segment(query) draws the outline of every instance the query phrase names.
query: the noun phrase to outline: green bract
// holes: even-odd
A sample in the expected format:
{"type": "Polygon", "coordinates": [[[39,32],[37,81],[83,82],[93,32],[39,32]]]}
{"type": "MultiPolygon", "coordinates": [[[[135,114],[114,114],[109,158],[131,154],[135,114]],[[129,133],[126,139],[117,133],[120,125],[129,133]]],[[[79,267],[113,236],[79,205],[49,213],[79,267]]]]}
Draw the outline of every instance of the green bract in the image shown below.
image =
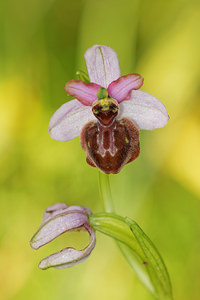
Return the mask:
{"type": "Polygon", "coordinates": [[[100,213],[98,214],[90,215],[89,218],[90,226],[95,229],[115,239],[120,242],[120,247],[125,257],[138,276],[145,286],[149,289],[156,299],[163,300],[173,300],[171,284],[168,273],[165,265],[158,251],[152,242],[141,229],[138,224],[129,218],[116,215],[112,213],[100,213]]]}

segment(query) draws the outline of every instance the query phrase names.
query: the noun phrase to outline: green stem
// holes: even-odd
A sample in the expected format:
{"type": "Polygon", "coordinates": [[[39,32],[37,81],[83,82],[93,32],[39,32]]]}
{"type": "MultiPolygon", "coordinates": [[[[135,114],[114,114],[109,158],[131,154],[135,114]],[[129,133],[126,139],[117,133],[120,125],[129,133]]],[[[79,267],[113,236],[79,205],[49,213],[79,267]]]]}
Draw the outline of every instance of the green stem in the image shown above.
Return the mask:
{"type": "Polygon", "coordinates": [[[109,213],[114,212],[114,207],[113,203],[111,190],[110,188],[109,175],[107,174],[105,174],[99,171],[99,179],[100,195],[104,206],[104,210],[109,213]]]}

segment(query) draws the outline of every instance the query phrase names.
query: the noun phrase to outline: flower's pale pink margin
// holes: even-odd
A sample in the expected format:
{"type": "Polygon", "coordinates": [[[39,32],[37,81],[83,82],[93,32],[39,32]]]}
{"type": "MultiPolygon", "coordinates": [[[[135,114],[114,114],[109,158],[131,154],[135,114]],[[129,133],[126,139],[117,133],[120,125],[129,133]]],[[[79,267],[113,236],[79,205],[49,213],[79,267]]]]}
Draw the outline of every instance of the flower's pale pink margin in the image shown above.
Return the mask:
{"type": "Polygon", "coordinates": [[[96,243],[95,235],[94,231],[90,226],[88,220],[88,215],[92,213],[88,208],[79,206],[68,206],[64,203],[58,203],[47,208],[43,216],[43,219],[40,227],[31,240],[30,244],[32,248],[37,250],[39,248],[50,242],[62,234],[70,230],[74,230],[79,229],[87,230],[90,236],[90,242],[88,246],[81,250],[77,250],[73,248],[66,248],[45,258],[40,262],[39,267],[42,269],[46,269],[50,267],[61,268],[67,268],[75,265],[84,261],[90,254],[94,247],[96,243]]]}
{"type": "Polygon", "coordinates": [[[95,45],[87,50],[85,54],[85,59],[89,76],[91,83],[87,84],[81,81],[72,80],[67,83],[65,89],[69,95],[73,95],[76,99],[70,101],[61,106],[54,114],[50,120],[49,129],[49,133],[52,138],[64,142],[70,140],[80,135],[80,133],[84,125],[88,122],[96,119],[92,113],[91,105],[97,98],[96,94],[99,87],[107,88],[109,96],[118,101],[119,105],[119,113],[117,117],[120,118],[126,117],[133,121],[138,128],[139,129],[153,130],[165,126],[169,119],[167,111],[163,103],[149,93],[139,90],[143,83],[143,79],[141,75],[135,73],[126,75],[120,77],[120,70],[118,56],[114,50],[107,46],[95,45]]]}

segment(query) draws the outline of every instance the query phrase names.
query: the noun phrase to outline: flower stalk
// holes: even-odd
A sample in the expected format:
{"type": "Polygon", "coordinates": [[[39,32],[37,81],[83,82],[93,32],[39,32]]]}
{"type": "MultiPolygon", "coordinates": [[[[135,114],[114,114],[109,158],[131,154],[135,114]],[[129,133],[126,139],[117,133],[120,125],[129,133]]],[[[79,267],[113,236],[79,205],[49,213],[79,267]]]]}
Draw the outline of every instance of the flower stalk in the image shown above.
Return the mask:
{"type": "Polygon", "coordinates": [[[110,185],[109,175],[107,174],[105,174],[99,171],[98,173],[99,177],[99,186],[100,196],[103,204],[103,208],[106,212],[110,213],[114,212],[114,207],[111,190],[110,185]]]}

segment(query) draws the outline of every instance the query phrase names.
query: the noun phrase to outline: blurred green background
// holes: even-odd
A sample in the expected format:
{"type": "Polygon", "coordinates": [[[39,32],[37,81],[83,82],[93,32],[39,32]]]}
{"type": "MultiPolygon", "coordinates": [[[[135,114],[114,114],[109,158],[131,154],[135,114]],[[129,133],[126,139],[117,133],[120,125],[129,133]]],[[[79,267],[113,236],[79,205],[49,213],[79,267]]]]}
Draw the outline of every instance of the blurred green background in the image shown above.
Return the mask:
{"type": "Polygon", "coordinates": [[[86,70],[83,55],[87,48],[95,44],[104,44],[113,48],[119,55],[122,75],[133,72],[139,73],[146,79],[142,89],[159,98],[167,107],[171,119],[166,127],[152,131],[142,131],[140,135],[141,147],[140,157],[134,162],[124,167],[120,174],[111,176],[111,183],[116,209],[119,214],[133,218],[153,240],[163,257],[171,277],[175,300],[200,299],[200,154],[200,42],[199,38],[200,18],[200,6],[199,1],[170,0],[166,1],[154,0],[135,1],[131,0],[116,1],[112,0],[93,1],[89,0],[30,0],[1,0],[0,7],[0,183],[0,299],[7,300],[40,299],[47,300],[82,299],[149,300],[153,298],[140,283],[110,238],[97,233],[97,244],[91,256],[86,262],[70,269],[61,270],[51,269],[44,271],[38,269],[39,259],[67,246],[81,247],[87,242],[88,236],[82,233],[72,233],[66,234],[42,249],[35,251],[30,248],[29,241],[33,234],[39,226],[44,209],[56,202],[65,202],[69,205],[81,205],[90,207],[93,212],[99,212],[103,209],[99,199],[97,170],[86,164],[85,155],[80,146],[78,138],[66,143],[57,142],[48,136],[48,121],[58,107],[69,99],[64,89],[65,83],[74,77],[77,69],[86,70]]]}

